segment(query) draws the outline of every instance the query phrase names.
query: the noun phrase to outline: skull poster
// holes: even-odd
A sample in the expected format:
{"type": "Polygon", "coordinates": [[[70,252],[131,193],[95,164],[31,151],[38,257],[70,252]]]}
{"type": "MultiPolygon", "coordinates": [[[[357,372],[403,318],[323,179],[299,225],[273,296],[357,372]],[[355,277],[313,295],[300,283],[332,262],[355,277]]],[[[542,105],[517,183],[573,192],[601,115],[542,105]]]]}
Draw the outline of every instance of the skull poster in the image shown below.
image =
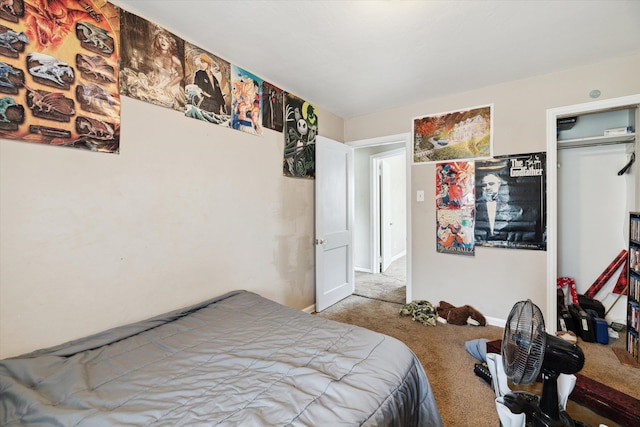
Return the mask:
{"type": "Polygon", "coordinates": [[[308,178],[314,179],[315,175],[315,143],[318,132],[318,120],[316,108],[312,104],[286,92],[285,99],[284,160],[283,165],[283,172],[285,176],[293,177],[308,178]]]}
{"type": "Polygon", "coordinates": [[[15,0],[4,3],[0,11],[0,67],[0,137],[59,146],[64,146],[102,152],[117,153],[119,149],[120,115],[120,102],[118,86],[119,37],[120,25],[118,9],[104,0],[15,0]]]}

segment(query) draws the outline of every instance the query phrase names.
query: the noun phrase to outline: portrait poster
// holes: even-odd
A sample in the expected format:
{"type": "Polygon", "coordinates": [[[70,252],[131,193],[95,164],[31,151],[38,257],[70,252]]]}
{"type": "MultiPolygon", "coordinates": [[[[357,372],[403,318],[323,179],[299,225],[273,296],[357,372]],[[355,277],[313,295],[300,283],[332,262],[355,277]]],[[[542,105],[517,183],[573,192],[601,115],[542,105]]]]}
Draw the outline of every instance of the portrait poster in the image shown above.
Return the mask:
{"type": "Polygon", "coordinates": [[[231,128],[255,135],[262,135],[262,88],[263,80],[251,73],[237,66],[232,64],[231,69],[231,128]]]}
{"type": "Polygon", "coordinates": [[[475,252],[475,248],[473,236],[473,229],[475,198],[474,162],[457,162],[439,163],[436,167],[436,204],[437,252],[473,256],[475,252]]]}
{"type": "Polygon", "coordinates": [[[283,132],[284,122],[284,91],[270,83],[265,81],[263,84],[263,98],[262,123],[264,127],[279,132],[283,132]]]}
{"type": "Polygon", "coordinates": [[[188,42],[185,42],[185,116],[229,127],[231,117],[231,86],[230,82],[231,70],[230,63],[188,42]]]}
{"type": "Polygon", "coordinates": [[[285,93],[284,149],[283,172],[284,176],[315,179],[315,147],[316,137],[318,133],[318,118],[316,108],[308,102],[290,93],[285,93]]]}
{"type": "Polygon", "coordinates": [[[0,137],[4,138],[111,153],[119,153],[120,127],[120,101],[118,87],[119,36],[120,26],[118,8],[105,1],[58,0],[55,4],[55,14],[49,3],[35,0],[16,0],[9,3],[3,2],[0,12],[0,80],[0,137]]]}
{"type": "Polygon", "coordinates": [[[483,246],[519,249],[546,250],[546,152],[503,156],[476,162],[476,210],[474,235],[476,245],[483,246]]]}
{"type": "Polygon", "coordinates": [[[181,112],[185,112],[184,65],[184,41],[163,28],[151,22],[129,12],[121,10],[121,38],[122,50],[120,68],[120,94],[152,104],[177,110],[181,112]]]}
{"type": "Polygon", "coordinates": [[[492,157],[492,104],[468,109],[426,116],[413,119],[412,128],[413,164],[460,160],[472,160],[492,157]]]}

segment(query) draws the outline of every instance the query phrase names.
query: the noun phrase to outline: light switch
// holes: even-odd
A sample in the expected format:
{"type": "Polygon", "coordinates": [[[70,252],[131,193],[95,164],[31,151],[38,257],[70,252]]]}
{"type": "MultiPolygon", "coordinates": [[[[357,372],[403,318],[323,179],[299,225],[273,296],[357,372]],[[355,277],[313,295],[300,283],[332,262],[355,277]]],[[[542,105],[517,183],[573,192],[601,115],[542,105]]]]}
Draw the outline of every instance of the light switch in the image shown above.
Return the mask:
{"type": "Polygon", "coordinates": [[[418,190],[416,194],[416,201],[419,202],[423,202],[424,200],[424,191],[422,190],[418,190]]]}

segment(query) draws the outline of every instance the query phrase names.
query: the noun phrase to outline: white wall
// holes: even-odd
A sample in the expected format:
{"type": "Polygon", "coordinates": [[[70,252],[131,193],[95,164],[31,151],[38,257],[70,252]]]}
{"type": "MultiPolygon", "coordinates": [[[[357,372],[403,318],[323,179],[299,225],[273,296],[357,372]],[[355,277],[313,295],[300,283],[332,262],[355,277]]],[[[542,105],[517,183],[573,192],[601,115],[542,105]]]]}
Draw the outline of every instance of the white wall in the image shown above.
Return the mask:
{"type": "MultiPolygon", "coordinates": [[[[525,153],[546,150],[546,109],[592,101],[587,94],[594,89],[599,89],[604,99],[640,93],[640,55],[633,55],[542,76],[515,81],[425,101],[400,108],[350,119],[345,124],[345,139],[349,141],[410,132],[413,117],[467,108],[479,105],[494,104],[494,155],[525,153]]],[[[437,253],[435,239],[435,207],[430,195],[435,191],[435,167],[431,165],[413,165],[411,172],[411,190],[413,195],[411,205],[412,234],[411,239],[412,299],[427,299],[436,304],[443,300],[455,305],[472,304],[486,316],[504,320],[514,303],[520,300],[530,298],[547,313],[546,252],[477,247],[475,258],[437,253]],[[424,190],[427,197],[425,202],[415,202],[415,190],[424,190]]]]}
{"type": "MultiPolygon", "coordinates": [[[[96,153],[11,140],[0,140],[0,357],[12,356],[162,313],[236,289],[247,289],[293,307],[304,308],[314,304],[314,181],[282,176],[283,134],[267,130],[262,138],[188,118],[178,112],[123,97],[122,108],[121,154],[117,155],[96,153]]],[[[327,112],[319,111],[320,134],[342,141],[343,120],[327,112]]]]}

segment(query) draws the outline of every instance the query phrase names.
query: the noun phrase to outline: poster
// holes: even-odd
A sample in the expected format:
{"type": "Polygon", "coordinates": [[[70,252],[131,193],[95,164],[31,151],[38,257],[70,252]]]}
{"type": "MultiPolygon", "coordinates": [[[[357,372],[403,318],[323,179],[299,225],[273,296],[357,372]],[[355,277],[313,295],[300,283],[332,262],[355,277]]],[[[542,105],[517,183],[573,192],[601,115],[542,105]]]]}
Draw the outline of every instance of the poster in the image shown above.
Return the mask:
{"type": "Polygon", "coordinates": [[[263,84],[263,109],[262,122],[264,127],[279,132],[283,132],[284,122],[284,91],[270,83],[265,81],[263,84]]]}
{"type": "Polygon", "coordinates": [[[34,0],[2,2],[0,30],[0,137],[4,138],[111,153],[119,153],[120,113],[120,101],[118,89],[119,33],[120,26],[118,9],[105,1],[56,0],[55,4],[34,0]]]}
{"type": "Polygon", "coordinates": [[[448,163],[439,163],[436,168],[436,213],[437,231],[436,248],[437,252],[464,255],[474,255],[475,251],[473,230],[474,218],[475,189],[474,184],[474,162],[450,162],[448,163]]]}
{"type": "Polygon", "coordinates": [[[505,156],[476,162],[476,207],[474,236],[476,245],[520,249],[546,250],[546,152],[505,156]]]}
{"type": "Polygon", "coordinates": [[[184,112],[185,108],[184,69],[184,41],[163,28],[151,22],[126,11],[121,10],[121,29],[122,51],[120,69],[120,93],[135,99],[184,112]]]}
{"type": "Polygon", "coordinates": [[[421,117],[413,119],[412,127],[413,143],[413,164],[439,162],[457,160],[470,160],[486,158],[490,158],[492,154],[492,104],[463,110],[421,117]]]}
{"type": "Polygon", "coordinates": [[[287,92],[285,98],[284,160],[283,165],[283,175],[292,177],[311,178],[315,178],[315,147],[316,137],[318,133],[318,118],[316,109],[313,105],[287,92]]]}
{"type": "Polygon", "coordinates": [[[231,119],[231,88],[230,79],[231,67],[230,63],[185,41],[185,116],[228,127],[231,119]]]}
{"type": "Polygon", "coordinates": [[[262,124],[262,79],[247,71],[233,64],[231,68],[232,79],[231,83],[232,87],[231,100],[231,128],[255,135],[262,135],[263,131],[262,124]]]}

